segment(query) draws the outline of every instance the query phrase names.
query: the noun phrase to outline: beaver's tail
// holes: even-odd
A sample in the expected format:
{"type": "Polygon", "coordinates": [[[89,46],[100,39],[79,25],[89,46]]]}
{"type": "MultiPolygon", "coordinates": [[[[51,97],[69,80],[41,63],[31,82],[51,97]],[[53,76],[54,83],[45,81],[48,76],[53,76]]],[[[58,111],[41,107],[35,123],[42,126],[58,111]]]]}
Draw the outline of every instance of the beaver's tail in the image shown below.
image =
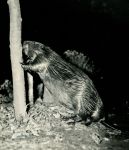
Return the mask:
{"type": "Polygon", "coordinates": [[[85,72],[89,74],[94,75],[96,72],[96,68],[94,64],[93,60],[90,59],[89,56],[85,56],[83,53],[78,52],[75,50],[68,50],[64,52],[64,55],[66,59],[69,63],[71,63],[85,72]]]}

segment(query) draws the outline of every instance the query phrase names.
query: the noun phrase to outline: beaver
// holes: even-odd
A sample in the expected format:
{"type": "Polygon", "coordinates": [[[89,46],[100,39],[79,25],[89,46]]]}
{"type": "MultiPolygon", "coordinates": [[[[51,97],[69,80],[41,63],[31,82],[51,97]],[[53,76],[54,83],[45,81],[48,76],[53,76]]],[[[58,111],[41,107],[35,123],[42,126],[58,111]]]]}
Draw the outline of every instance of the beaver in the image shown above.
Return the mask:
{"type": "MultiPolygon", "coordinates": [[[[85,121],[85,124],[88,125],[92,123],[93,121],[97,121],[104,117],[103,114],[103,103],[92,81],[87,74],[86,74],[81,70],[75,66],[65,61],[65,60],[49,47],[41,43],[33,41],[25,41],[23,44],[23,53],[24,57],[22,65],[23,69],[29,73],[38,75],[44,86],[47,92],[53,100],[53,102],[63,106],[70,110],[72,112],[70,116],[67,117],[70,118],[74,118],[75,121],[81,120],[85,121]]],[[[47,95],[44,89],[44,97],[47,95]]]]}

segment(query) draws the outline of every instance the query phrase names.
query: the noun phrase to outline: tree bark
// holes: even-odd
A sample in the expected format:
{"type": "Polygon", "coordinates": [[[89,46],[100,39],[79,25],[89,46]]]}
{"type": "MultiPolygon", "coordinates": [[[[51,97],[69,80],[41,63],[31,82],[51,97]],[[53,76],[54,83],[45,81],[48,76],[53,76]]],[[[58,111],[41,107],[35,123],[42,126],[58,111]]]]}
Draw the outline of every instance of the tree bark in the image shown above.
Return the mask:
{"type": "Polygon", "coordinates": [[[34,85],[33,80],[33,76],[29,73],[27,73],[28,89],[28,98],[30,106],[33,106],[34,98],[34,86],[33,88],[34,85]]]}
{"type": "Polygon", "coordinates": [[[9,11],[10,15],[10,47],[11,63],[12,69],[13,87],[13,101],[15,112],[15,114],[16,120],[20,121],[23,119],[25,119],[26,113],[26,104],[25,89],[24,72],[20,64],[21,61],[22,63],[22,53],[21,36],[21,20],[22,22],[21,16],[20,5],[19,0],[8,0],[9,11]]]}

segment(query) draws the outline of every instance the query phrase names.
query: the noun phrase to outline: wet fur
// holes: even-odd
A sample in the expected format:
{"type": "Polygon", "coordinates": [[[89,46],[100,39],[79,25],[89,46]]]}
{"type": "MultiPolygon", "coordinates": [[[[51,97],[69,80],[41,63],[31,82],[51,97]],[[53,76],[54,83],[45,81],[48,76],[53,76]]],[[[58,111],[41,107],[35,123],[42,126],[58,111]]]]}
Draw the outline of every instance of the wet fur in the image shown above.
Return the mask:
{"type": "Polygon", "coordinates": [[[48,47],[47,47],[40,43],[32,41],[25,41],[23,45],[23,47],[24,61],[22,65],[23,69],[31,73],[36,73],[40,78],[44,85],[44,87],[48,90],[54,101],[54,102],[64,106],[73,112],[71,116],[72,116],[76,119],[81,118],[81,120],[85,120],[87,124],[89,124],[93,121],[98,121],[103,115],[103,104],[101,99],[93,83],[89,77],[81,70],[63,60],[59,55],[48,47]]]}

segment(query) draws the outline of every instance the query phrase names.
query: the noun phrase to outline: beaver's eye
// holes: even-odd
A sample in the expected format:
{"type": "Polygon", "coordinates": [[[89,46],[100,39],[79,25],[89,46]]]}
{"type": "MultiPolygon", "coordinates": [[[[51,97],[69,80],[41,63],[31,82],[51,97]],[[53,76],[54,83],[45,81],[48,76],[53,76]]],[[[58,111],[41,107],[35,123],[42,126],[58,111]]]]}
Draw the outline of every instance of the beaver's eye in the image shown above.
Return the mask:
{"type": "Polygon", "coordinates": [[[33,61],[32,57],[27,56],[26,59],[26,63],[31,63],[33,61]]]}
{"type": "Polygon", "coordinates": [[[43,52],[40,50],[36,50],[34,51],[36,55],[41,54],[43,52]]]}

